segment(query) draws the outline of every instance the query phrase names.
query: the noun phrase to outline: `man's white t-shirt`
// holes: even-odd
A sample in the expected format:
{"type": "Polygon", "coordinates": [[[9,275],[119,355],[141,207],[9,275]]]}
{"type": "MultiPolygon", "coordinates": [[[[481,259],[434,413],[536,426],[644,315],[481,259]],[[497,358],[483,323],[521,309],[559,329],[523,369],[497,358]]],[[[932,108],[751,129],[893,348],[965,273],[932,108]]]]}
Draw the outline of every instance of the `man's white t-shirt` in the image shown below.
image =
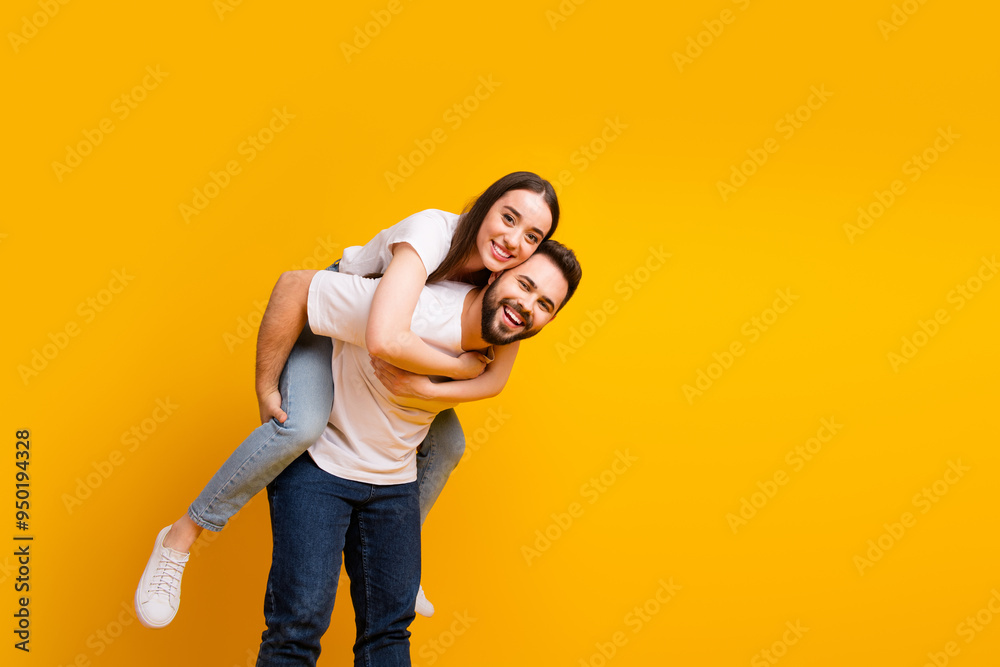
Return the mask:
{"type": "MultiPolygon", "coordinates": [[[[311,282],[308,297],[308,320],[313,333],[334,338],[332,365],[334,390],[334,401],[327,429],[308,451],[320,468],[339,477],[356,481],[384,485],[411,482],[416,479],[415,449],[420,445],[437,413],[456,404],[398,397],[390,393],[373,373],[364,337],[373,295],[378,284],[377,280],[331,271],[318,271],[311,282]]],[[[410,330],[434,348],[456,357],[463,354],[461,318],[465,298],[473,286],[463,283],[442,282],[425,286],[419,298],[410,330]]]]}
{"type": "Polygon", "coordinates": [[[449,251],[460,215],[435,209],[428,209],[414,214],[379,233],[363,246],[354,246],[344,249],[339,268],[340,272],[363,276],[376,273],[384,273],[392,258],[391,245],[405,241],[412,245],[423,262],[428,275],[438,268],[449,251]]]}

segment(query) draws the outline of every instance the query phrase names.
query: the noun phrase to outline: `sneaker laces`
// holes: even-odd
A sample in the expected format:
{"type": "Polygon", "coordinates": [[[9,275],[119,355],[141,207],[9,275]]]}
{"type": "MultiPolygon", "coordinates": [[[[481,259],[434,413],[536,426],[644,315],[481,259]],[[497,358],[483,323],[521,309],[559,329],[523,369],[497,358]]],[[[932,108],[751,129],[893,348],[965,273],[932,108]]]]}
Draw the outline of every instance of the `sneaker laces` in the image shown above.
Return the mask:
{"type": "Polygon", "coordinates": [[[176,597],[187,559],[177,560],[171,557],[171,550],[163,546],[161,556],[156,569],[151,578],[150,586],[147,592],[152,596],[163,595],[169,599],[176,597]]]}

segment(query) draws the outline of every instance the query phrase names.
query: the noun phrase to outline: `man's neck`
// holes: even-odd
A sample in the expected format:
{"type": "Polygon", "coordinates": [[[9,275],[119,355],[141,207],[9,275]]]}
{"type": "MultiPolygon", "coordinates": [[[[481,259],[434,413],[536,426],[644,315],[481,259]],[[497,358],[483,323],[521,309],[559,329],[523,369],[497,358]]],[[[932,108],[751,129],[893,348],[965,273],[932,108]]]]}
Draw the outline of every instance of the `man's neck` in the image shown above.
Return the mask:
{"type": "Polygon", "coordinates": [[[462,328],[461,345],[464,351],[483,350],[489,346],[482,337],[482,311],[485,288],[472,288],[467,294],[464,301],[461,322],[462,328]]]}

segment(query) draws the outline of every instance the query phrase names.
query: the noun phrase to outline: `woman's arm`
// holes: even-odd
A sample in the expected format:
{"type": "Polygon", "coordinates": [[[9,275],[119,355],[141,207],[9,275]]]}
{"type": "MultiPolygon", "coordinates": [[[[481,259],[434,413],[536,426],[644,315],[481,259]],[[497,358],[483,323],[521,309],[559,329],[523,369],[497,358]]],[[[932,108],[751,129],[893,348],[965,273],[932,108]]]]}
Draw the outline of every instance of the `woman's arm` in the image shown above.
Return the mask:
{"type": "Polygon", "coordinates": [[[433,382],[429,377],[412,373],[394,366],[376,357],[372,357],[372,364],[378,378],[389,391],[398,396],[458,403],[480,400],[498,395],[503,389],[510,375],[517,353],[520,341],[495,348],[495,358],[481,375],[473,379],[448,382],[433,382]]]}
{"type": "Polygon", "coordinates": [[[423,375],[440,375],[458,379],[474,378],[481,374],[486,361],[478,353],[470,352],[456,358],[432,348],[411,331],[410,327],[419,296],[427,278],[427,272],[419,255],[409,243],[397,243],[392,246],[393,257],[380,281],[373,298],[366,331],[366,342],[369,353],[407,371],[423,375]]]}

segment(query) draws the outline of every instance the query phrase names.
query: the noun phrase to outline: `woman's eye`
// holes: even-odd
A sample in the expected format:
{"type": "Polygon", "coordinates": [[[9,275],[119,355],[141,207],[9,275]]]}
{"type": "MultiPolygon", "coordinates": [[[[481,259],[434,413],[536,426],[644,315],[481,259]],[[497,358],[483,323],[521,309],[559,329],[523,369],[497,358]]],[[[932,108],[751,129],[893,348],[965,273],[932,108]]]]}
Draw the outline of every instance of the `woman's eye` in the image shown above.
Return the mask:
{"type": "Polygon", "coordinates": [[[505,222],[509,224],[513,224],[514,220],[513,216],[509,214],[504,214],[503,218],[505,222]]]}
{"type": "Polygon", "coordinates": [[[528,236],[529,242],[533,244],[538,243],[538,237],[534,234],[529,234],[528,236]]]}

